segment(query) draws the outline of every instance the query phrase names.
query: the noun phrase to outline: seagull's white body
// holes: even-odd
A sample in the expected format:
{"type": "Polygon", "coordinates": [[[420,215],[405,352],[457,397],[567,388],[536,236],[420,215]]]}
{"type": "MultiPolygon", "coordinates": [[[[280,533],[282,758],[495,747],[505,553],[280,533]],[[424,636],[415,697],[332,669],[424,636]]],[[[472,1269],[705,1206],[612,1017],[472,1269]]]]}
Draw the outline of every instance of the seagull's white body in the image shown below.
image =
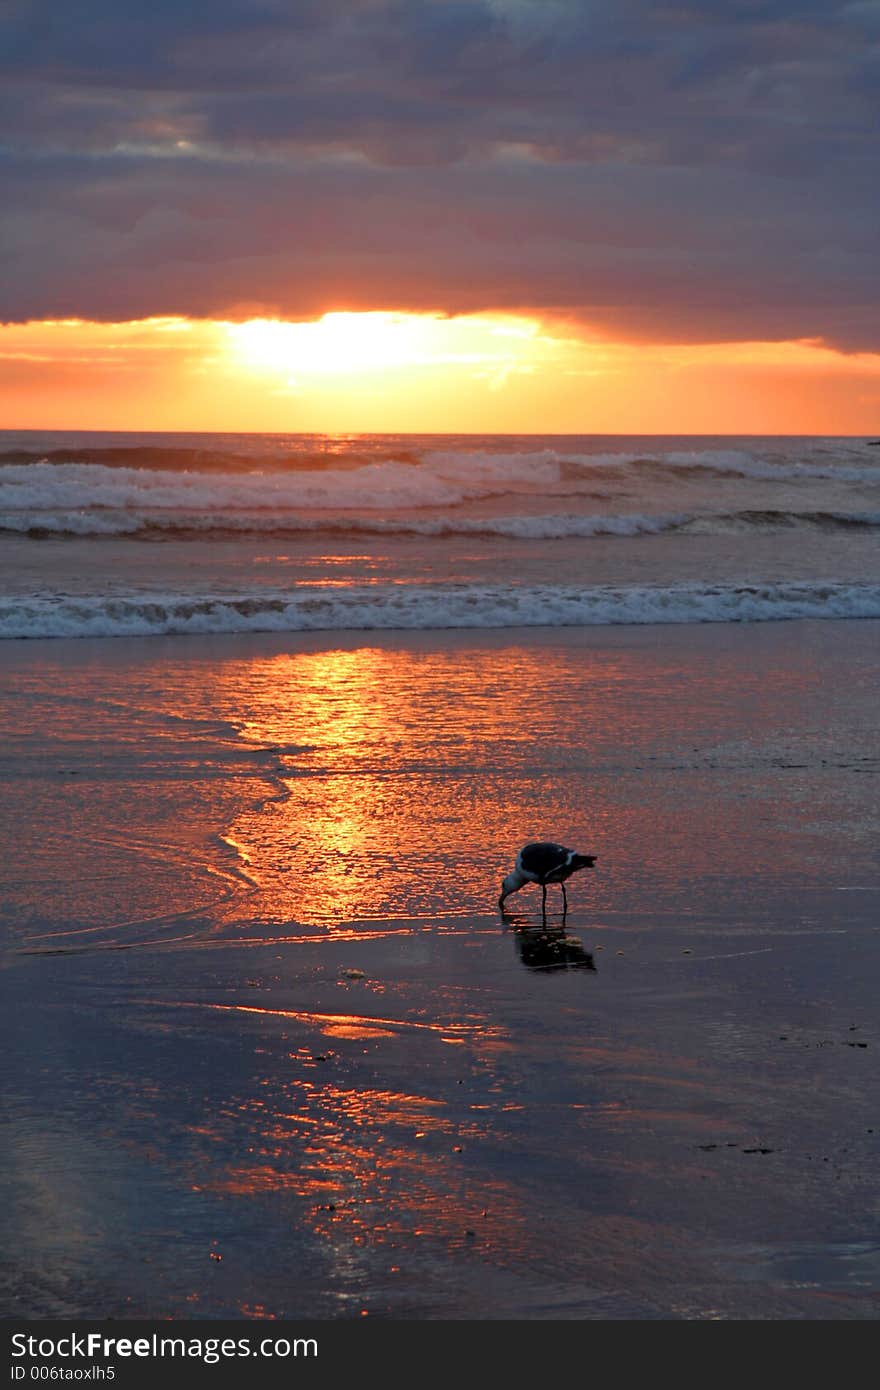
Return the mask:
{"type": "Polygon", "coordinates": [[[582,854],[554,842],[533,842],[524,846],[517,855],[514,869],[503,880],[499,904],[503,911],[505,899],[530,883],[541,884],[543,892],[542,904],[546,906],[546,886],[550,883],[559,883],[562,889],[564,903],[567,908],[565,880],[579,870],[594,866],[595,856],[582,854]]]}

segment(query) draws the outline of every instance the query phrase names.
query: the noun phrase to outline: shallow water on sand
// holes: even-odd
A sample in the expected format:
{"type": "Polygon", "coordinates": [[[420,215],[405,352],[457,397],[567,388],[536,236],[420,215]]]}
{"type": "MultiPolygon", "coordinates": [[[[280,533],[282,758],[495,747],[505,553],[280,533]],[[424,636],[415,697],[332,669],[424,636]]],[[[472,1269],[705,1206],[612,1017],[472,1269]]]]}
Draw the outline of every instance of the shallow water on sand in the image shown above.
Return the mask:
{"type": "Polygon", "coordinates": [[[10,853],[0,888],[5,1093],[10,1097],[9,1150],[0,1185],[5,1236],[0,1298],[9,1313],[71,1315],[537,1317],[873,1316],[878,1292],[877,1116],[870,1082],[876,1027],[876,624],[826,622],[720,628],[214,639],[5,644],[3,802],[10,853]],[[566,922],[554,895],[546,929],[535,890],[512,899],[507,923],[494,909],[499,883],[519,843],[547,836],[598,854],[598,868],[571,881],[566,922]]]}

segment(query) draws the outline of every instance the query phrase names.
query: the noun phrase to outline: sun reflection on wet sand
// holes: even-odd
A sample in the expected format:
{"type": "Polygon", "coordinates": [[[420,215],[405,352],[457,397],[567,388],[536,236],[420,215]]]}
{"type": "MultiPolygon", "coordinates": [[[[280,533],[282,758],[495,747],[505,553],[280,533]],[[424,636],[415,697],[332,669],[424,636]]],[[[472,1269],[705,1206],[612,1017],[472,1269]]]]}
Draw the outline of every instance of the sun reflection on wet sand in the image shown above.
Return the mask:
{"type": "MultiPolygon", "coordinates": [[[[593,912],[621,907],[621,892],[661,894],[716,878],[725,857],[750,838],[756,812],[754,749],[723,739],[742,714],[730,704],[723,664],[695,690],[680,685],[681,671],[651,653],[651,683],[646,683],[641,650],[544,648],[484,646],[466,654],[417,642],[415,649],[390,645],[277,655],[219,670],[212,697],[223,708],[249,711],[242,730],[255,745],[274,750],[284,795],[240,816],[228,832],[260,887],[254,913],[268,921],[296,920],[326,927],[373,918],[396,920],[491,911],[497,885],[517,846],[529,838],[562,838],[599,855],[598,872],[572,890],[575,907],[593,912]],[[700,832],[696,837],[674,803],[655,796],[656,778],[666,772],[697,801],[700,832]],[[717,798],[718,768],[731,794],[717,798]]],[[[787,701],[809,697],[809,686],[792,686],[793,672],[772,678],[766,670],[739,685],[738,704],[752,704],[754,746],[760,747],[763,724],[774,728],[787,701]]],[[[765,851],[759,839],[750,845],[753,866],[765,859],[777,872],[798,854],[782,835],[765,851]]],[[[766,820],[775,813],[768,796],[766,820]]]]}
{"type": "MultiPolygon", "coordinates": [[[[316,638],[298,639],[292,652],[274,638],[240,648],[199,644],[183,659],[147,653],[117,670],[85,665],[67,672],[58,760],[80,774],[62,781],[39,739],[40,703],[16,736],[33,738],[43,762],[29,755],[30,825],[45,805],[46,834],[27,847],[28,877],[8,898],[16,930],[28,924],[16,905],[47,897],[59,854],[72,866],[64,920],[37,919],[27,944],[108,946],[264,934],[291,936],[292,923],[338,932],[369,921],[386,930],[482,918],[494,923],[498,883],[518,846],[530,838],[559,838],[600,856],[596,872],[572,889],[572,926],[636,909],[688,917],[714,911],[720,893],[738,895],[745,880],[730,870],[747,843],[750,873],[781,884],[823,879],[820,857],[803,860],[803,834],[846,813],[829,781],[823,806],[795,766],[787,735],[792,707],[808,708],[821,679],[808,658],[779,662],[771,642],[744,668],[728,632],[707,663],[692,632],[684,648],[649,648],[627,636],[575,634],[561,638],[421,634],[323,650],[316,638]],[[134,724],[107,764],[120,710],[130,707],[134,724]],[[131,760],[128,797],[121,814],[117,783],[131,760]],[[84,729],[81,712],[88,699],[92,726],[84,729]]],[[[816,720],[823,759],[832,766],[835,748],[816,720]]],[[[17,694],[32,700],[45,686],[29,676],[17,694]]],[[[532,913],[534,896],[526,889],[517,906],[532,913]]]]}
{"type": "MultiPolygon", "coordinates": [[[[339,1277],[352,1279],[351,1260],[373,1269],[385,1250],[409,1267],[413,1250],[421,1244],[436,1251],[477,1253],[492,1245],[501,1259],[518,1259],[529,1221],[506,1181],[484,1170],[476,1173],[463,1156],[466,1148],[485,1140],[491,1132],[490,1119],[465,1121],[445,1098],[372,1086],[352,1087],[329,1079],[322,1084],[301,1081],[288,1094],[296,1109],[272,1111],[262,1105],[248,1117],[254,1141],[252,1162],[213,1171],[209,1186],[213,1192],[250,1200],[277,1197],[300,1199],[302,1219],[317,1239],[327,1244],[339,1277]]],[[[385,1273],[397,1272],[385,1260],[385,1273]]]]}
{"type": "MultiPolygon", "coordinates": [[[[553,719],[547,688],[563,672],[534,665],[525,652],[476,652],[465,666],[444,652],[362,648],[273,658],[248,672],[254,693],[245,732],[254,741],[280,750],[278,774],[289,796],[237,821],[234,832],[261,880],[260,910],[270,919],[290,915],[304,921],[329,923],[377,917],[394,918],[473,911],[474,899],[490,903],[489,893],[520,830],[522,783],[534,777],[536,757],[550,778],[564,761],[534,723],[553,719]],[[509,690],[515,689],[531,717],[521,725],[511,718],[509,690]],[[511,790],[510,779],[519,773],[522,781],[511,790]]],[[[593,831],[607,832],[605,809],[592,807],[593,831]]],[[[599,684],[616,683],[606,664],[599,684]]],[[[536,807],[536,825],[547,810],[536,807]]],[[[545,795],[558,799],[556,786],[545,795]]]]}
{"type": "Polygon", "coordinates": [[[477,1022],[430,1022],[411,1019],[394,1019],[364,1015],[327,1014],[298,1010],[289,1010],[248,1005],[213,1003],[197,1006],[184,1002],[171,1006],[183,1008],[200,1007],[246,1014],[269,1015],[279,1018],[285,1018],[316,1026],[324,1035],[354,1039],[394,1036],[412,1031],[424,1031],[437,1034],[446,1042],[456,1040],[455,1034],[472,1038],[477,1033],[484,1039],[496,1039],[504,1036],[504,1030],[487,1024],[484,1019],[477,1022]]]}

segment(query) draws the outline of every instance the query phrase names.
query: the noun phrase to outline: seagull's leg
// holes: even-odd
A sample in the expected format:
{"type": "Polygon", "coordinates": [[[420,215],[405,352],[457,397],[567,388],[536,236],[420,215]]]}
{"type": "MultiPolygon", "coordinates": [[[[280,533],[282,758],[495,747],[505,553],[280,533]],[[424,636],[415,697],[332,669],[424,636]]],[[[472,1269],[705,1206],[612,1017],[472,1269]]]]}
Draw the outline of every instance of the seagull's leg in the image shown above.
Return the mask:
{"type": "Polygon", "coordinates": [[[563,905],[563,916],[567,915],[567,895],[564,881],[560,883],[561,891],[562,889],[563,905]]]}
{"type": "Polygon", "coordinates": [[[547,895],[546,884],[542,884],[542,916],[544,924],[546,925],[546,899],[547,895]]]}

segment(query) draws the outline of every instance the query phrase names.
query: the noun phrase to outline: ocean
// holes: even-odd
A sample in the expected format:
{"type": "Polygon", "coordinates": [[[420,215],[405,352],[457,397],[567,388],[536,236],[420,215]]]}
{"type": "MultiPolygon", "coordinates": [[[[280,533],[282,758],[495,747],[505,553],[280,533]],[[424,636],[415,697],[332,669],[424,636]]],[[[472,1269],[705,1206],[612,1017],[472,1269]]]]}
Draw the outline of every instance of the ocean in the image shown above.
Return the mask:
{"type": "Polygon", "coordinates": [[[544,627],[758,621],[811,617],[880,617],[880,448],[857,438],[552,436],[348,436],[4,432],[0,442],[0,636],[11,638],[207,633],[544,627]]]}
{"type": "Polygon", "coordinates": [[[0,1313],[21,1318],[876,1319],[880,1291],[880,1175],[875,1063],[878,1045],[877,691],[880,684],[880,449],[855,439],[168,436],[5,434],[0,444],[0,732],[0,1077],[5,1119],[0,1184],[0,1313]],[[527,886],[498,910],[500,883],[527,840],[558,840],[598,859],[560,891],[527,886]]]}

